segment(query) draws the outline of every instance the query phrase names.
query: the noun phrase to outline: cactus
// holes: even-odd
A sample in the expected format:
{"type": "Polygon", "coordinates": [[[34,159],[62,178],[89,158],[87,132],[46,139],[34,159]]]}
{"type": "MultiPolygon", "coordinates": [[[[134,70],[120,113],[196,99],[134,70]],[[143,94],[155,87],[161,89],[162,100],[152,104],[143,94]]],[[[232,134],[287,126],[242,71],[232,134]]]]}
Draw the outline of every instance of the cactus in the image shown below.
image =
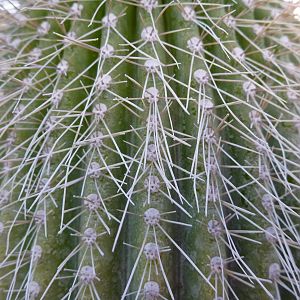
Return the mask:
{"type": "Polygon", "coordinates": [[[179,0],[36,0],[4,1],[0,5],[1,20],[0,77],[0,165],[0,299],[13,300],[143,299],[147,300],[178,299],[224,300],[229,299],[300,299],[300,235],[299,231],[300,187],[300,46],[299,23],[293,14],[298,8],[292,1],[224,0],[193,1],[179,0]]]}

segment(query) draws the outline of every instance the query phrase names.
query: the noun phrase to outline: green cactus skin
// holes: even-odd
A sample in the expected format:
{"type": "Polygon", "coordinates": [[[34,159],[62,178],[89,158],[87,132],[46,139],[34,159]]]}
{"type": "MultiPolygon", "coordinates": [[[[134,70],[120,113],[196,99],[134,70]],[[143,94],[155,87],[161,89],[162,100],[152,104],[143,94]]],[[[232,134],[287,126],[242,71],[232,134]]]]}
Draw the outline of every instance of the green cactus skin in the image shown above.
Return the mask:
{"type": "Polygon", "coordinates": [[[0,69],[0,299],[11,300],[59,299],[63,300],[168,299],[176,300],[283,299],[300,299],[299,251],[300,247],[299,222],[300,112],[299,23],[292,13],[298,7],[290,1],[224,0],[193,1],[141,0],[95,0],[69,1],[65,0],[15,1],[13,5],[5,0],[0,5],[0,69]]]}
{"type": "MultiPolygon", "coordinates": [[[[126,236],[126,241],[128,244],[136,247],[136,249],[128,246],[126,251],[129,263],[127,272],[128,283],[131,282],[134,289],[127,285],[128,289],[127,293],[134,292],[140,293],[143,288],[143,284],[146,279],[150,268],[155,268],[155,263],[145,255],[145,251],[149,248],[160,253],[161,257],[156,263],[157,272],[152,279],[163,287],[160,292],[164,297],[168,297],[168,285],[172,285],[172,267],[173,261],[169,251],[165,253],[163,250],[169,246],[168,240],[153,226],[145,224],[144,219],[144,212],[152,208],[157,209],[161,214],[173,210],[167,200],[163,197],[162,193],[151,193],[150,188],[145,188],[144,184],[145,180],[150,180],[148,176],[157,176],[161,182],[162,180],[160,173],[155,169],[159,162],[162,166],[158,166],[161,170],[167,168],[163,159],[166,159],[162,149],[166,149],[165,143],[161,141],[159,134],[161,127],[168,127],[167,111],[162,112],[165,108],[165,101],[160,101],[156,104],[151,104],[147,102],[145,95],[147,89],[153,87],[158,90],[160,97],[164,92],[164,87],[158,75],[149,76],[146,70],[136,67],[133,78],[142,86],[134,88],[133,95],[138,99],[146,99],[142,102],[137,102],[143,111],[139,117],[134,117],[133,123],[135,128],[141,128],[138,136],[132,138],[131,142],[139,148],[149,150],[150,145],[157,145],[161,154],[162,160],[150,162],[144,165],[135,165],[133,171],[130,173],[132,177],[128,182],[128,186],[136,186],[132,191],[137,190],[141,191],[131,196],[136,205],[127,212],[135,214],[135,216],[129,217],[126,225],[128,229],[126,236]],[[129,229],[132,225],[136,229],[134,233],[130,234],[129,229]],[[152,140],[146,141],[146,136],[151,134],[152,130],[152,140]],[[153,118],[153,125],[150,120],[152,114],[153,118]],[[156,117],[159,113],[160,120],[156,117]],[[138,177],[142,178],[137,182],[138,177]],[[143,250],[142,254],[139,249],[143,250]]],[[[149,14],[143,8],[137,8],[136,15],[136,40],[140,39],[143,29],[149,27],[153,28],[153,23],[149,14]]],[[[166,60],[166,56],[163,49],[156,43],[147,42],[140,49],[149,56],[160,59],[160,64],[165,64],[166,60]]],[[[131,149],[131,156],[136,156],[140,161],[147,159],[147,152],[137,153],[136,149],[131,149]]],[[[155,25],[155,30],[159,32],[164,32],[163,17],[155,25]]],[[[162,182],[161,191],[166,194],[166,189],[162,182]]],[[[158,18],[158,12],[153,12],[153,19],[158,18]]],[[[138,63],[143,64],[143,60],[139,59],[138,63]]],[[[168,137],[166,143],[170,142],[168,137]]],[[[140,58],[144,55],[138,55],[140,58]]],[[[122,297],[127,295],[123,293],[122,297]]]]}

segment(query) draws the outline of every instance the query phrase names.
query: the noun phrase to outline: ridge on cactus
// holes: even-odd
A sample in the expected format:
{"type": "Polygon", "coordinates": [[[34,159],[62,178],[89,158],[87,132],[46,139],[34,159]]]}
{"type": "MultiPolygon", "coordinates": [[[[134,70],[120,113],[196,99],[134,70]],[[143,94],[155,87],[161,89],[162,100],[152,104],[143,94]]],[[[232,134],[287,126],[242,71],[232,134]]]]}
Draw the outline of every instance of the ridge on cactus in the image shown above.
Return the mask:
{"type": "Polygon", "coordinates": [[[300,22],[295,16],[300,8],[299,1],[265,0],[55,0],[1,0],[0,6],[0,300],[139,300],[285,300],[300,299],[300,22]]]}

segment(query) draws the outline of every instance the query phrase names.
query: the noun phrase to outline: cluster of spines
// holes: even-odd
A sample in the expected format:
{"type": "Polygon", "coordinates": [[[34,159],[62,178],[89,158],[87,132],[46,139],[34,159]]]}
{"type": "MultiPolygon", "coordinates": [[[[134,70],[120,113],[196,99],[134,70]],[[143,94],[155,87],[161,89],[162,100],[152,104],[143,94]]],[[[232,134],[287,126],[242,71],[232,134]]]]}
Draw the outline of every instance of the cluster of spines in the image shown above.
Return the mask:
{"type": "Polygon", "coordinates": [[[300,296],[299,271],[297,264],[299,207],[299,176],[297,171],[299,154],[299,98],[298,37],[287,14],[292,6],[273,3],[262,5],[254,1],[241,1],[233,14],[231,3],[207,3],[180,1],[168,3],[150,0],[122,2],[106,1],[96,3],[53,1],[24,5],[24,14],[8,14],[8,18],[19,25],[0,37],[4,43],[1,67],[1,103],[4,113],[1,119],[2,154],[0,231],[2,240],[0,273],[5,299],[41,299],[55,295],[64,299],[129,297],[149,299],[178,299],[182,292],[172,288],[182,275],[187,295],[197,298],[197,293],[208,299],[242,298],[244,287],[256,287],[253,297],[280,298],[283,289],[296,298],[300,296]],[[176,261],[172,257],[177,252],[191,266],[196,276],[181,270],[172,275],[176,261]],[[256,256],[251,257],[251,249],[262,255],[262,267],[255,266],[256,256]],[[276,32],[279,26],[283,26],[287,33],[280,37],[276,32]],[[127,23],[138,28],[136,37],[127,23]],[[121,251],[128,261],[115,258],[121,251]],[[117,274],[122,264],[126,266],[123,275],[117,274]],[[67,292],[60,282],[69,285],[67,292]],[[120,250],[122,242],[126,250],[120,250]]]}

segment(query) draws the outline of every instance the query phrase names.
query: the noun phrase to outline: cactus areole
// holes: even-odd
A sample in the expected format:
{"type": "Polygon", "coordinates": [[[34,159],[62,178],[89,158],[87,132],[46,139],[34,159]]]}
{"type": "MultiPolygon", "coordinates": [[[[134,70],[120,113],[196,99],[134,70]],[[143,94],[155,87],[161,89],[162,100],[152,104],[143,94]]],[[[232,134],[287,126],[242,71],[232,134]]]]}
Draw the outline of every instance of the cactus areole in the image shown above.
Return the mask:
{"type": "Polygon", "coordinates": [[[261,300],[300,300],[300,1],[294,0],[50,0],[0,0],[0,300],[261,300]]]}

